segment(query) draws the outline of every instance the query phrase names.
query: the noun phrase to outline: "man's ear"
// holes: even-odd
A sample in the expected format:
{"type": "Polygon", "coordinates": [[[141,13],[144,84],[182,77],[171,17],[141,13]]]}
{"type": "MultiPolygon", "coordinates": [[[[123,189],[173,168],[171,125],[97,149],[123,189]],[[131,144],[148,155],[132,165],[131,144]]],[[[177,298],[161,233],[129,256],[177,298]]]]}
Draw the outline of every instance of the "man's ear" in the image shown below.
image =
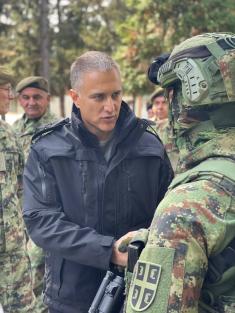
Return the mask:
{"type": "Polygon", "coordinates": [[[79,108],[79,98],[78,94],[74,89],[70,89],[69,92],[69,94],[72,99],[74,104],[79,108]]]}

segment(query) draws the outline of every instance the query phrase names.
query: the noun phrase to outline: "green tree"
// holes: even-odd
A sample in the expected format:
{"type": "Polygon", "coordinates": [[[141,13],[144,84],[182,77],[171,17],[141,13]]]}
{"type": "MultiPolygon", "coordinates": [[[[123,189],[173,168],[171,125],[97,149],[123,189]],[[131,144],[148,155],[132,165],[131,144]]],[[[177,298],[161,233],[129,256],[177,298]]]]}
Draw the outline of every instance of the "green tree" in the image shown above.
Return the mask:
{"type": "Polygon", "coordinates": [[[50,40],[49,33],[50,33],[49,28],[49,1],[47,0],[39,0],[40,12],[39,19],[40,17],[40,53],[41,61],[40,74],[48,79],[49,79],[49,71],[50,73],[49,66],[49,56],[50,52],[49,45],[49,38],[50,40]]]}
{"type": "Polygon", "coordinates": [[[12,0],[10,1],[6,1],[3,6],[3,16],[7,21],[7,25],[4,34],[1,34],[0,40],[1,46],[5,49],[1,50],[0,60],[1,64],[8,64],[14,72],[16,77],[20,79],[20,78],[30,74],[39,73],[40,65],[40,53],[39,30],[39,20],[38,1],[30,1],[24,0],[20,1],[12,0]]]}
{"type": "Polygon", "coordinates": [[[119,41],[119,37],[115,30],[115,26],[114,21],[121,17],[119,1],[110,1],[108,5],[105,1],[95,0],[85,1],[87,0],[72,0],[67,3],[57,0],[53,11],[57,16],[56,21],[52,27],[52,42],[51,65],[51,84],[53,93],[60,96],[61,110],[61,114],[64,115],[64,95],[69,87],[69,71],[71,64],[79,55],[88,50],[101,50],[110,53],[116,50],[119,41]]]}
{"type": "Polygon", "coordinates": [[[121,64],[125,85],[125,90],[134,95],[139,94],[145,94],[154,88],[146,79],[146,75],[149,64],[154,57],[164,52],[170,51],[174,46],[178,42],[188,37],[205,32],[229,31],[233,32],[235,28],[235,2],[232,0],[225,0],[222,2],[218,0],[130,0],[124,1],[130,14],[124,22],[118,23],[116,26],[121,42],[115,55],[121,64]]]}
{"type": "Polygon", "coordinates": [[[235,0],[226,0],[222,2],[218,0],[102,0],[72,0],[68,1],[56,0],[37,0],[33,1],[27,0],[1,0],[0,5],[0,63],[9,65],[19,80],[27,75],[37,75],[42,74],[50,78],[51,91],[53,95],[58,95],[61,100],[61,112],[64,113],[63,108],[64,95],[69,87],[69,67],[78,55],[88,50],[101,50],[112,54],[121,66],[125,93],[135,96],[152,92],[153,85],[148,82],[146,73],[151,59],[163,52],[170,51],[176,43],[192,35],[210,31],[235,31],[235,0]]]}

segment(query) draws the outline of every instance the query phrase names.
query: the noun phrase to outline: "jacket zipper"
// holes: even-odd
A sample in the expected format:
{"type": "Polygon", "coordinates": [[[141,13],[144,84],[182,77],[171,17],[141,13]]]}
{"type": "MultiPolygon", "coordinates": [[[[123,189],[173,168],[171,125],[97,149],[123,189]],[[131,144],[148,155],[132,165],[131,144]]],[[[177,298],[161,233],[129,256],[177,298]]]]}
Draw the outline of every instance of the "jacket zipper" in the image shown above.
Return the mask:
{"type": "Polygon", "coordinates": [[[102,181],[100,187],[100,192],[99,194],[101,195],[100,204],[99,214],[100,226],[100,233],[103,234],[103,208],[104,196],[104,192],[105,178],[103,169],[101,173],[102,179],[102,181]]]}
{"type": "MultiPolygon", "coordinates": [[[[116,201],[115,212],[115,228],[114,235],[115,239],[119,239],[117,237],[117,231],[118,215],[118,211],[120,203],[119,194],[119,192],[116,192],[116,199],[115,203],[116,201]]],[[[119,179],[119,171],[118,173],[118,181],[119,179]]]]}
{"type": "Polygon", "coordinates": [[[38,161],[38,169],[41,180],[42,194],[44,199],[46,199],[46,186],[45,177],[46,177],[44,169],[38,161]]]}
{"type": "MultiPolygon", "coordinates": [[[[88,225],[88,214],[87,209],[88,211],[87,202],[87,187],[86,189],[87,181],[86,183],[87,176],[85,172],[84,171],[83,169],[82,175],[83,185],[82,187],[83,191],[82,189],[83,194],[82,195],[83,199],[84,211],[85,215],[84,219],[85,221],[85,225],[88,225]]],[[[86,170],[87,172],[87,169],[86,170]]]]}

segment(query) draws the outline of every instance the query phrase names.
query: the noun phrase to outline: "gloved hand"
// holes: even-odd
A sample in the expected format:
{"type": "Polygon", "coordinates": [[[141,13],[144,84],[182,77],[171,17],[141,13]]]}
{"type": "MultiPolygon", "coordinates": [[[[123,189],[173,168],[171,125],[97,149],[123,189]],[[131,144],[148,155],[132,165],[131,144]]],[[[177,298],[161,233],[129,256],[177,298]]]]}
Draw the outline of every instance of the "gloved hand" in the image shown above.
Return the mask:
{"type": "Polygon", "coordinates": [[[121,237],[124,239],[119,243],[118,250],[123,253],[127,252],[127,248],[130,243],[140,242],[144,244],[143,245],[144,247],[146,243],[148,238],[149,230],[147,229],[142,228],[137,231],[128,233],[127,236],[121,237]]]}
{"type": "Polygon", "coordinates": [[[134,236],[130,242],[131,243],[140,242],[145,246],[148,239],[149,231],[149,229],[141,228],[143,229],[139,229],[135,236],[134,236]]]}

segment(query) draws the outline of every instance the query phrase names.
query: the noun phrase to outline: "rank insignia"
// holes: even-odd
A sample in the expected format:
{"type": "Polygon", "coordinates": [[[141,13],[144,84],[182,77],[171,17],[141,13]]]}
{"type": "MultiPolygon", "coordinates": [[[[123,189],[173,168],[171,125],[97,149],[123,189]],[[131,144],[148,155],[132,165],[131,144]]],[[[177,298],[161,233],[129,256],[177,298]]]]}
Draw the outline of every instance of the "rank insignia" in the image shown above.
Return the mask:
{"type": "Polygon", "coordinates": [[[161,266],[157,264],[138,261],[135,271],[135,274],[130,296],[131,300],[131,307],[136,311],[140,312],[146,310],[151,304],[155,298],[156,292],[158,285],[161,272],[161,266]]]}

